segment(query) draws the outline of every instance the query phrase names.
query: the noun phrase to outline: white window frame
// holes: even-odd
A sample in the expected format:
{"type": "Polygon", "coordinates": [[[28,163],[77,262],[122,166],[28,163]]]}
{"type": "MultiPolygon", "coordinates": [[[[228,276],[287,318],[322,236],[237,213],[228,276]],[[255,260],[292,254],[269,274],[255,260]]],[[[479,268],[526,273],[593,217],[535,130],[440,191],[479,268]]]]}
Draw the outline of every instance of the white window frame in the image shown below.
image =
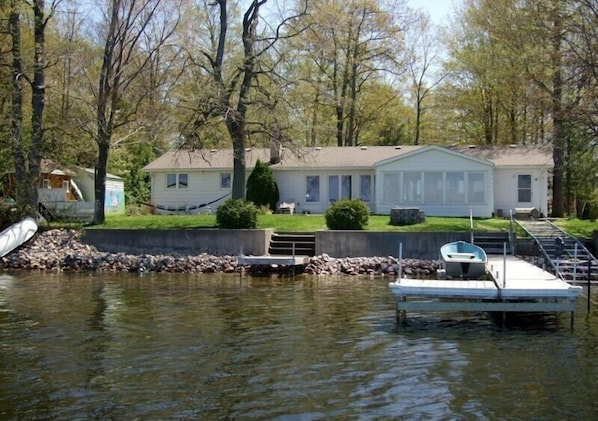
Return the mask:
{"type": "Polygon", "coordinates": [[[518,203],[528,204],[532,202],[532,178],[531,174],[518,174],[517,179],[517,192],[518,198],[517,196],[518,203]],[[522,178],[527,178],[529,181],[528,186],[522,185],[522,178]],[[529,199],[530,200],[522,200],[522,194],[527,194],[529,199]]]}
{"type": "Polygon", "coordinates": [[[308,175],[305,177],[306,185],[305,191],[306,193],[306,203],[316,203],[320,202],[321,187],[320,184],[320,175],[308,175]]]}
{"type": "Polygon", "coordinates": [[[220,189],[225,190],[230,190],[232,187],[232,174],[229,172],[222,172],[224,173],[220,173],[220,189]]]}
{"type": "Polygon", "coordinates": [[[166,188],[170,190],[171,189],[188,189],[188,182],[189,178],[187,173],[170,173],[166,175],[166,188]]]}

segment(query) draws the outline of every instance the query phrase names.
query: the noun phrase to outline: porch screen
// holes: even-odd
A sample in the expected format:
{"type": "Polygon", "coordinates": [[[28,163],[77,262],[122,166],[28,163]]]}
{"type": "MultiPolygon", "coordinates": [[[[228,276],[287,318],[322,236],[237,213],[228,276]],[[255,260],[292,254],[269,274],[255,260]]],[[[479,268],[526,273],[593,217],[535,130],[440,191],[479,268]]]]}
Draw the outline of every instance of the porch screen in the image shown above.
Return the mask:
{"type": "Polygon", "coordinates": [[[465,174],[462,172],[446,172],[446,203],[454,205],[463,204],[465,203],[465,174]]]}
{"type": "Polygon", "coordinates": [[[443,204],[443,172],[424,172],[424,204],[443,204]]]}
{"type": "Polygon", "coordinates": [[[391,204],[401,204],[400,173],[386,173],[383,178],[384,186],[384,203],[391,204]]]}
{"type": "Polygon", "coordinates": [[[468,174],[468,203],[473,204],[483,204],[486,202],[485,193],[485,177],[484,173],[477,173],[473,172],[468,174]]]}
{"type": "Polygon", "coordinates": [[[403,193],[403,203],[408,204],[422,204],[422,172],[404,172],[403,175],[402,191],[403,193]]]}

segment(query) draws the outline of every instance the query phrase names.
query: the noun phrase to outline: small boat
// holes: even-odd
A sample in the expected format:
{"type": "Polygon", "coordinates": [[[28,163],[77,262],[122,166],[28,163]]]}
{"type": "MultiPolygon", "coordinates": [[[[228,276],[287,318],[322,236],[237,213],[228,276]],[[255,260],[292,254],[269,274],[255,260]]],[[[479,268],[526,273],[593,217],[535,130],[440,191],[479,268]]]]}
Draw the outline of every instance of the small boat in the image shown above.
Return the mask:
{"type": "Polygon", "coordinates": [[[453,278],[472,279],[477,279],[483,277],[486,271],[487,256],[484,250],[480,247],[464,241],[458,241],[445,244],[441,248],[441,255],[445,268],[447,277],[453,278]]]}
{"type": "Polygon", "coordinates": [[[33,218],[27,217],[21,221],[10,226],[0,233],[0,257],[3,257],[33,237],[38,228],[37,224],[33,218]]]}

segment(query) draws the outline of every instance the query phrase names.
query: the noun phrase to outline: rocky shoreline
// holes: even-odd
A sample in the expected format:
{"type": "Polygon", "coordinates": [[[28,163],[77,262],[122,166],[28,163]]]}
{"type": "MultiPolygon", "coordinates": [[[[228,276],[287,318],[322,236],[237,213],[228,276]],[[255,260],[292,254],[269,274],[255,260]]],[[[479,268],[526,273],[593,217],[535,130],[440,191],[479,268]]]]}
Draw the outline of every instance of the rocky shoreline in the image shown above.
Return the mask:
{"type": "MultiPolygon", "coordinates": [[[[247,266],[237,265],[237,256],[216,256],[203,253],[198,255],[146,254],[138,255],[104,252],[81,241],[82,231],[70,229],[55,229],[39,232],[29,242],[7,256],[0,259],[0,269],[49,271],[100,272],[136,272],[225,273],[245,272],[254,275],[277,273],[302,273],[316,275],[383,275],[394,276],[398,272],[399,262],[395,257],[368,257],[334,258],[325,254],[312,257],[307,265],[292,268],[284,266],[265,265],[255,266],[247,266]]],[[[411,276],[431,276],[440,268],[440,261],[410,259],[402,259],[402,269],[405,274],[411,276]]]]}

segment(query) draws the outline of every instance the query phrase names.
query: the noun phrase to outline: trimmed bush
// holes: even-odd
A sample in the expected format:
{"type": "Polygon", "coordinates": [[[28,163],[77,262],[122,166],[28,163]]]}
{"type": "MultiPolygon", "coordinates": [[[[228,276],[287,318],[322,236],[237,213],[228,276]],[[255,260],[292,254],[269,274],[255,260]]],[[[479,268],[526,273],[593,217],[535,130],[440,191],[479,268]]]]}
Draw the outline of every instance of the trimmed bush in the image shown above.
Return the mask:
{"type": "Polygon", "coordinates": [[[279,197],[279,190],[274,175],[269,167],[258,159],[255,166],[247,180],[247,188],[246,199],[254,203],[256,207],[268,206],[271,211],[275,212],[279,197]]]}
{"type": "Polygon", "coordinates": [[[217,209],[216,220],[219,227],[225,229],[247,229],[256,228],[257,224],[257,210],[255,206],[252,202],[241,199],[229,199],[217,209]]]}
{"type": "Polygon", "coordinates": [[[360,200],[343,199],[332,204],[327,210],[325,216],[327,227],[332,230],[363,230],[367,225],[369,221],[369,208],[360,200]]]}

